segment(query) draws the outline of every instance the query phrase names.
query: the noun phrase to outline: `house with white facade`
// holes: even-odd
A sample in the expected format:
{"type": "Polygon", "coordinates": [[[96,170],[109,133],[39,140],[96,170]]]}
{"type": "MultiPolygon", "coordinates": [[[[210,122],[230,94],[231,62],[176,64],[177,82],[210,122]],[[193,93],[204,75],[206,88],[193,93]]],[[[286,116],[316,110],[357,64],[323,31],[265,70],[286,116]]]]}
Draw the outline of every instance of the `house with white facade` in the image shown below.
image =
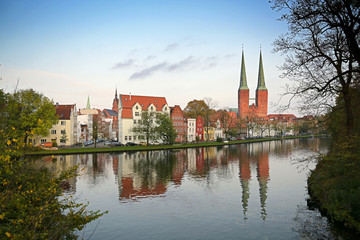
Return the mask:
{"type": "Polygon", "coordinates": [[[119,101],[118,121],[119,121],[118,128],[119,126],[119,137],[118,141],[122,143],[132,142],[139,143],[144,140],[139,140],[132,131],[133,127],[141,121],[142,111],[148,111],[158,113],[165,113],[170,115],[170,108],[167,103],[165,97],[142,96],[132,95],[120,94],[119,101]]]}
{"type": "Polygon", "coordinates": [[[196,119],[192,118],[187,118],[187,141],[190,142],[196,141],[196,119]]]}

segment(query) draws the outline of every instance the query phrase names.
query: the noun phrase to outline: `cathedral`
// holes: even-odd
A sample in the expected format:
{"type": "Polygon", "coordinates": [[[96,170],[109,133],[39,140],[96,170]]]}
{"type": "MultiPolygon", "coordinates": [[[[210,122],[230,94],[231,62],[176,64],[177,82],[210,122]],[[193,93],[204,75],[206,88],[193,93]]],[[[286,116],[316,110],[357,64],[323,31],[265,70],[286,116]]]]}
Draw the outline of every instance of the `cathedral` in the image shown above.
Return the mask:
{"type": "Polygon", "coordinates": [[[258,77],[258,83],[256,91],[255,104],[249,105],[249,101],[254,99],[249,98],[249,89],[247,85],[247,81],[246,74],[244,56],[244,52],[242,52],[242,57],[240,79],[240,85],[238,91],[238,118],[248,120],[255,118],[266,119],[268,114],[268,91],[265,85],[265,81],[262,60],[262,55],[260,50],[259,70],[258,77]]]}

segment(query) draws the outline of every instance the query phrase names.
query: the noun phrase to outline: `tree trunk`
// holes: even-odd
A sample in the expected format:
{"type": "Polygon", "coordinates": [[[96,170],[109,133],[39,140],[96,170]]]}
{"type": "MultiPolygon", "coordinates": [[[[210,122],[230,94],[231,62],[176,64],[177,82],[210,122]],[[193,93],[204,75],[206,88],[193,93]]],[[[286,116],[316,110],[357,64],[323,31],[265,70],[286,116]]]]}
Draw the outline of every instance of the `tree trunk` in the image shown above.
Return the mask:
{"type": "Polygon", "coordinates": [[[353,135],[353,116],[351,104],[351,94],[348,87],[343,89],[343,95],[345,108],[346,124],[346,130],[347,136],[349,136],[353,135]]]}

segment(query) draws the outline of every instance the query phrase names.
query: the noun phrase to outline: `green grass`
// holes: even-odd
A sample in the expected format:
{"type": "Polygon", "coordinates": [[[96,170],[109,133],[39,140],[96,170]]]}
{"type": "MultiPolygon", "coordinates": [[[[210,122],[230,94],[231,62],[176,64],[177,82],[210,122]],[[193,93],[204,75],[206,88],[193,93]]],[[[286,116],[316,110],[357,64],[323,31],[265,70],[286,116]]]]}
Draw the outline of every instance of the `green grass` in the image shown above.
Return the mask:
{"type": "Polygon", "coordinates": [[[341,146],[336,146],[332,152],[321,158],[316,168],[311,174],[308,180],[308,187],[311,198],[317,207],[330,218],[330,220],[336,223],[340,223],[346,227],[352,229],[360,235],[360,155],[359,144],[354,145],[355,147],[343,143],[341,146]]]}
{"type": "Polygon", "coordinates": [[[75,154],[98,153],[124,152],[135,151],[146,151],[159,150],[174,149],[193,148],[200,147],[219,146],[236,144],[256,142],[270,141],[277,140],[286,139],[303,138],[307,138],[312,136],[310,135],[305,135],[301,136],[293,136],[270,138],[250,139],[246,140],[230,141],[228,143],[218,142],[211,142],[189,143],[169,145],[162,145],[140,146],[129,146],[117,147],[95,148],[81,148],[83,147],[75,148],[60,148],[55,151],[48,151],[44,150],[38,151],[30,151],[25,154],[28,155],[60,155],[75,154]]]}

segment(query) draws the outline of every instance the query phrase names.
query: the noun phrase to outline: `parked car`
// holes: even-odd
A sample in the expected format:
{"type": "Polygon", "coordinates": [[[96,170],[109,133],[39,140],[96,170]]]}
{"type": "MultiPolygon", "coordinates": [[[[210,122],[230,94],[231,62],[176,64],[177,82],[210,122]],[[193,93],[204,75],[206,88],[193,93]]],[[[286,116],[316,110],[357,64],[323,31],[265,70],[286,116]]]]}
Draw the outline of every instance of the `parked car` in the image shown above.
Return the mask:
{"type": "Polygon", "coordinates": [[[147,143],[145,142],[140,142],[140,145],[145,146],[147,146],[147,143]]]}
{"type": "Polygon", "coordinates": [[[154,145],[159,145],[161,144],[157,141],[155,141],[151,144],[154,145]]]}
{"type": "Polygon", "coordinates": [[[127,141],[126,146],[137,146],[140,145],[133,142],[128,142],[127,141]]]}
{"type": "Polygon", "coordinates": [[[124,144],[117,142],[112,142],[107,146],[114,147],[119,147],[124,146],[124,144]]]}

